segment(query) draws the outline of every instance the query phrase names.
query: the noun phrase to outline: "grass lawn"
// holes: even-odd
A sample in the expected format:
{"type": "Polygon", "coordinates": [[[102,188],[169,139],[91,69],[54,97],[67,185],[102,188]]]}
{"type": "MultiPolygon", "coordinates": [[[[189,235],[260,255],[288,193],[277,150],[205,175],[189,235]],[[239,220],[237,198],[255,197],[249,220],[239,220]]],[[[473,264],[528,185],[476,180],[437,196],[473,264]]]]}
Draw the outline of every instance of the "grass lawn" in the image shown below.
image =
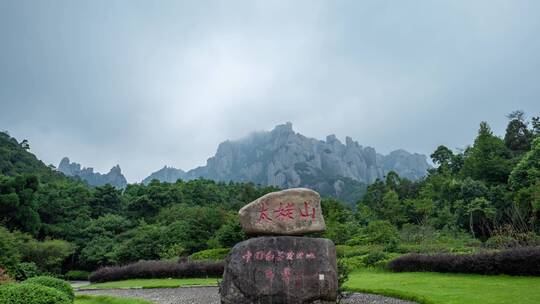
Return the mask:
{"type": "Polygon", "coordinates": [[[461,274],[421,273],[396,273],[368,270],[351,273],[345,288],[352,291],[361,291],[403,298],[417,301],[421,303],[456,304],[488,303],[492,304],[505,303],[518,303],[522,304],[533,303],[540,303],[540,277],[485,276],[483,275],[461,274]]]}
{"type": "Polygon", "coordinates": [[[192,286],[209,285],[216,286],[219,278],[187,278],[185,279],[133,279],[129,280],[108,282],[100,283],[96,283],[80,287],[80,289],[103,289],[126,288],[171,288],[185,286],[192,286]]]}
{"type": "Polygon", "coordinates": [[[138,299],[124,298],[118,298],[106,296],[94,296],[84,295],[80,295],[76,297],[74,304],[152,304],[151,302],[143,300],[138,299]]]}

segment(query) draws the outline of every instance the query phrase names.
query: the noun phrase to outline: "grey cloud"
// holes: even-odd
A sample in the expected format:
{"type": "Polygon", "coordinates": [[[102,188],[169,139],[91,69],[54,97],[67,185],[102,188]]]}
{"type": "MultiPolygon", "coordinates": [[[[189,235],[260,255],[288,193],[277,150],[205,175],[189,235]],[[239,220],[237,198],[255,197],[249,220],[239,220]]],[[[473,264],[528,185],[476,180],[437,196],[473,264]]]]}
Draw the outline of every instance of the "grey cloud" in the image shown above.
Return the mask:
{"type": "Polygon", "coordinates": [[[165,164],[187,169],[203,164],[222,140],[242,137],[252,131],[268,129],[279,123],[292,120],[297,132],[320,139],[333,132],[342,139],[347,135],[384,153],[397,148],[428,154],[439,144],[462,147],[472,142],[479,121],[487,120],[499,134],[504,131],[504,114],[516,109],[539,115],[540,41],[540,3],[536,1],[421,1],[407,2],[385,1],[162,1],[158,2],[138,1],[1,1],[0,6],[0,99],[0,128],[20,138],[28,138],[35,153],[47,163],[57,164],[63,156],[105,172],[118,162],[131,183],[139,180],[165,164]]]}

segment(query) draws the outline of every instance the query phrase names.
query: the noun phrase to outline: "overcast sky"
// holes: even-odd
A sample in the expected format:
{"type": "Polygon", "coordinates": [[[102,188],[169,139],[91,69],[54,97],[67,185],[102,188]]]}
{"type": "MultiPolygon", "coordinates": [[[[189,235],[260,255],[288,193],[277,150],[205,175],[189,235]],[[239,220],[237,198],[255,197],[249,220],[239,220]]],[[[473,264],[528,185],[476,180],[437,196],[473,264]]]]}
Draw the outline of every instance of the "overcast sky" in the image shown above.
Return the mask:
{"type": "Polygon", "coordinates": [[[137,182],[165,164],[187,170],[206,163],[221,141],[241,138],[253,131],[271,129],[277,124],[291,121],[296,132],[320,139],[331,133],[343,140],[346,135],[383,153],[400,148],[429,155],[440,143],[456,149],[472,143],[480,121],[486,120],[499,135],[504,132],[507,112],[521,108],[531,116],[540,114],[540,1],[497,0],[433,1],[313,1],[132,1],[20,1],[0,0],[0,130],[7,130],[13,136],[30,141],[31,151],[48,164],[57,165],[63,156],[105,173],[115,164],[120,164],[129,182],[137,182]]]}

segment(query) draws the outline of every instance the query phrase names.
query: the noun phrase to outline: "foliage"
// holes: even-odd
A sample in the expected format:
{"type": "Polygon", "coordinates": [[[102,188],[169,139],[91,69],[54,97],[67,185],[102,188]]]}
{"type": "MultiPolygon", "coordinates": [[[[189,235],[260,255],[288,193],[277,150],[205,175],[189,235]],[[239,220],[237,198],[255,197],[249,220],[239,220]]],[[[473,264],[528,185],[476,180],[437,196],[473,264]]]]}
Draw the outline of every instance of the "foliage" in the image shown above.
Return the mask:
{"type": "MultiPolygon", "coordinates": [[[[342,259],[338,259],[337,261],[337,265],[338,285],[338,298],[341,299],[344,295],[344,285],[348,278],[350,271],[350,269],[345,263],[342,259]]],[[[340,302],[338,299],[338,303],[340,302]]]]}
{"type": "Polygon", "coordinates": [[[0,268],[0,284],[3,284],[11,282],[12,280],[11,278],[3,268],[0,268]]]}
{"type": "Polygon", "coordinates": [[[446,254],[436,254],[432,255],[418,254],[411,254],[399,257],[389,263],[388,267],[393,271],[398,272],[423,271],[434,272],[469,273],[484,274],[491,275],[498,274],[519,275],[540,276],[540,270],[537,265],[540,265],[540,247],[530,247],[493,252],[460,255],[446,254]]]}
{"type": "Polygon", "coordinates": [[[105,267],[91,273],[88,279],[92,282],[104,282],[140,278],[179,278],[202,277],[217,277],[223,275],[224,266],[224,262],[200,261],[191,261],[183,263],[178,263],[166,261],[140,261],[129,265],[110,267],[105,267]]]}
{"type": "Polygon", "coordinates": [[[486,122],[482,122],[473,146],[465,152],[465,160],[463,166],[463,174],[474,179],[484,181],[491,183],[506,183],[511,170],[511,155],[503,140],[493,134],[489,126],[486,122]]]}
{"type": "Polygon", "coordinates": [[[0,222],[4,223],[6,227],[13,229],[17,228],[23,231],[36,235],[40,227],[41,221],[37,209],[38,208],[35,196],[39,183],[36,175],[20,175],[13,177],[0,176],[0,222]]]}
{"type": "Polygon", "coordinates": [[[22,262],[24,263],[19,263],[16,268],[15,274],[15,278],[19,281],[23,281],[30,278],[38,276],[40,272],[37,266],[34,262],[22,262]]]}
{"type": "Polygon", "coordinates": [[[0,267],[8,271],[15,271],[17,265],[20,261],[21,257],[20,252],[17,247],[17,240],[14,234],[10,233],[5,227],[0,226],[0,267]]]}
{"type": "Polygon", "coordinates": [[[23,258],[27,261],[34,262],[38,267],[41,272],[60,273],[63,262],[71,255],[75,252],[75,246],[68,242],[61,240],[48,240],[41,242],[33,240],[32,241],[25,243],[23,247],[23,258]]]}
{"type": "Polygon", "coordinates": [[[537,183],[540,179],[540,137],[537,137],[532,144],[532,149],[526,153],[522,159],[518,163],[512,171],[509,179],[509,183],[512,188],[516,190],[526,188],[532,185],[537,183]]]}
{"type": "Polygon", "coordinates": [[[367,227],[363,228],[359,233],[351,238],[347,243],[347,245],[358,245],[375,244],[384,245],[386,249],[391,251],[396,249],[398,245],[399,241],[399,234],[397,228],[388,221],[377,220],[369,223],[367,227]]]}
{"type": "Polygon", "coordinates": [[[11,176],[30,174],[34,174],[38,176],[40,180],[47,182],[62,179],[63,175],[53,170],[35,157],[34,155],[28,152],[29,146],[28,141],[24,140],[19,143],[16,139],[11,137],[5,132],[0,132],[0,175],[11,176]]]}
{"type": "MultiPolygon", "coordinates": [[[[181,256],[199,256],[208,249],[230,248],[245,238],[238,220],[237,209],[276,188],[257,186],[251,183],[219,182],[201,179],[168,183],[153,181],[148,184],[133,184],[120,191],[108,185],[93,188],[79,181],[66,177],[46,166],[28,151],[28,141],[19,142],[4,133],[0,133],[0,265],[14,277],[16,271],[26,269],[28,265],[19,263],[36,263],[39,271],[59,274],[72,269],[90,270],[145,260],[176,260],[181,256]]],[[[505,135],[501,137],[494,134],[487,123],[481,123],[473,144],[460,150],[441,145],[430,155],[438,168],[431,169],[424,179],[411,181],[390,172],[369,186],[354,208],[336,199],[322,198],[322,207],[327,229],[312,236],[330,238],[338,247],[338,255],[349,265],[366,267],[366,256],[382,252],[389,256],[410,252],[425,253],[471,253],[485,248],[500,249],[536,245],[540,226],[540,118],[526,119],[523,112],[510,113],[505,135]],[[512,233],[501,233],[509,226],[512,233]]],[[[355,181],[335,176],[324,176],[341,185],[343,198],[360,197],[360,193],[347,190],[355,181]]],[[[299,164],[297,170],[315,183],[316,179],[299,164]]],[[[369,264],[380,267],[388,259],[380,259],[369,264]]],[[[333,193],[336,189],[330,184],[321,194],[333,193]]]]}
{"type": "Polygon", "coordinates": [[[19,304],[26,304],[30,303],[35,304],[49,304],[53,303],[58,304],[67,304],[74,303],[65,294],[53,288],[37,284],[30,284],[26,283],[20,284],[8,284],[0,285],[0,303],[19,304]]]}
{"type": "Polygon", "coordinates": [[[197,252],[188,257],[192,260],[205,260],[220,261],[225,259],[230,252],[231,248],[219,248],[215,249],[209,249],[197,252]]]}
{"type": "Polygon", "coordinates": [[[65,279],[68,280],[80,280],[84,281],[88,280],[88,278],[90,274],[90,272],[81,270],[69,270],[64,276],[65,279]]]}
{"type": "Polygon", "coordinates": [[[23,283],[40,285],[53,288],[61,292],[67,296],[72,302],[75,297],[73,289],[69,283],[63,280],[52,277],[42,276],[36,276],[38,277],[33,277],[23,282],[23,283]]]}

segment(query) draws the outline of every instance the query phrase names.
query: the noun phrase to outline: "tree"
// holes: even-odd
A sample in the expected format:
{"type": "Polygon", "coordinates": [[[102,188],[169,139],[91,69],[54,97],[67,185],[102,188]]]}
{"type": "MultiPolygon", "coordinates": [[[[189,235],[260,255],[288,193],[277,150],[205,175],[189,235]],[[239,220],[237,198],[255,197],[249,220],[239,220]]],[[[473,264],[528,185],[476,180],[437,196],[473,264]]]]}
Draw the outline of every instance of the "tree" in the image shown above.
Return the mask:
{"type": "Polygon", "coordinates": [[[467,177],[492,183],[506,183],[511,170],[511,156],[509,151],[502,140],[493,134],[489,126],[486,122],[482,122],[473,146],[466,150],[464,162],[462,170],[463,174],[467,177]]]}
{"type": "Polygon", "coordinates": [[[512,171],[509,178],[509,185],[513,190],[517,190],[528,187],[532,185],[537,183],[540,179],[540,137],[538,137],[533,141],[531,150],[525,154],[512,171]]]}
{"type": "Polygon", "coordinates": [[[481,228],[487,227],[489,230],[488,224],[488,220],[492,220],[495,216],[496,210],[492,207],[491,202],[484,198],[476,198],[470,202],[467,207],[467,213],[469,217],[469,229],[474,239],[475,236],[475,229],[474,220],[475,216],[479,218],[479,220],[483,226],[481,228]]]}
{"type": "Polygon", "coordinates": [[[18,249],[16,237],[11,233],[4,227],[0,225],[0,269],[4,269],[11,273],[14,272],[17,265],[21,259],[21,255],[18,249]]]}
{"type": "Polygon", "coordinates": [[[408,199],[404,201],[405,208],[407,209],[408,218],[420,225],[426,224],[425,223],[432,212],[434,208],[434,203],[431,199],[425,198],[418,198],[414,199],[408,199]]]}
{"type": "Polygon", "coordinates": [[[37,211],[37,204],[35,194],[38,188],[39,184],[36,176],[32,175],[19,175],[13,178],[5,177],[0,175],[0,221],[4,222],[7,227],[11,229],[18,229],[36,236],[41,224],[41,220],[37,211]]]}
{"type": "Polygon", "coordinates": [[[406,222],[406,217],[397,193],[393,190],[389,190],[383,197],[382,207],[379,211],[379,215],[380,219],[387,220],[396,225],[400,225],[406,222]]]}
{"type": "Polygon", "coordinates": [[[528,128],[528,124],[525,119],[525,115],[523,111],[514,111],[507,116],[509,120],[504,138],[505,145],[509,149],[516,155],[520,155],[524,153],[530,149],[531,142],[533,138],[533,134],[528,128]]]}
{"type": "Polygon", "coordinates": [[[434,163],[440,165],[438,166],[448,167],[454,155],[452,151],[444,145],[441,145],[437,147],[437,148],[430,156],[432,160],[434,163]]]}
{"type": "Polygon", "coordinates": [[[237,243],[241,241],[246,237],[241,226],[237,215],[235,215],[230,217],[216,232],[214,238],[216,243],[213,247],[217,248],[221,248],[232,247],[237,243]]]}
{"type": "Polygon", "coordinates": [[[92,218],[96,218],[107,213],[116,213],[120,212],[123,207],[121,197],[121,192],[109,184],[100,187],[96,187],[94,191],[93,196],[90,202],[92,218]]]}
{"type": "Polygon", "coordinates": [[[23,260],[29,262],[34,262],[42,272],[57,273],[61,273],[61,267],[64,261],[75,252],[76,248],[74,244],[61,240],[48,240],[41,242],[32,240],[23,246],[23,260]]]}
{"type": "Polygon", "coordinates": [[[540,135],[540,117],[534,117],[531,119],[532,125],[532,132],[534,136],[536,136],[540,135]]]}

